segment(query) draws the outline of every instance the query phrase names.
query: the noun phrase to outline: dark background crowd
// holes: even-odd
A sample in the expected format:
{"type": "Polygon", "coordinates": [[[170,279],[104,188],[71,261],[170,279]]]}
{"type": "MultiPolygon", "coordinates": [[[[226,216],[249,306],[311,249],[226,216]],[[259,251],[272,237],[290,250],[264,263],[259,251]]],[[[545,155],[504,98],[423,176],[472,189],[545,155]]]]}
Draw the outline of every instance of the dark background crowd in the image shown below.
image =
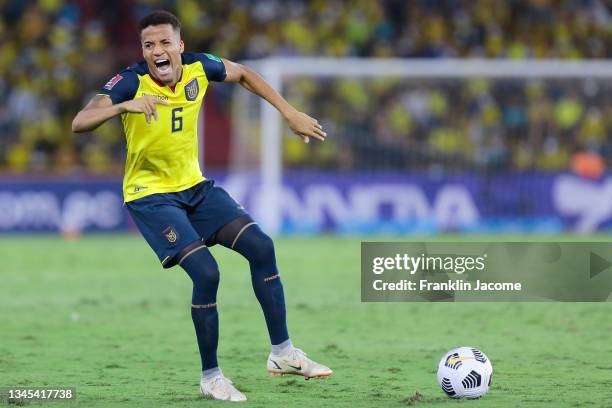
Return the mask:
{"type": "MultiPolygon", "coordinates": [[[[236,61],[274,56],[557,59],[606,59],[612,54],[612,2],[608,0],[360,0],[349,1],[319,0],[106,1],[100,0],[0,0],[0,172],[11,174],[120,174],[125,156],[123,135],[119,120],[110,122],[88,135],[73,135],[69,129],[73,116],[106,81],[125,65],[141,58],[136,26],[139,18],[159,7],[175,12],[183,24],[183,37],[188,51],[205,51],[236,61]]],[[[575,156],[587,154],[605,164],[611,164],[612,100],[611,80],[488,80],[482,79],[434,81],[299,78],[285,86],[285,94],[300,107],[324,121],[333,136],[324,145],[306,148],[296,139],[286,139],[284,154],[288,167],[315,166],[344,169],[433,167],[560,170],[569,169],[575,156]]],[[[206,103],[207,166],[223,167],[231,160],[231,92],[223,86],[213,86],[206,103]]]]}

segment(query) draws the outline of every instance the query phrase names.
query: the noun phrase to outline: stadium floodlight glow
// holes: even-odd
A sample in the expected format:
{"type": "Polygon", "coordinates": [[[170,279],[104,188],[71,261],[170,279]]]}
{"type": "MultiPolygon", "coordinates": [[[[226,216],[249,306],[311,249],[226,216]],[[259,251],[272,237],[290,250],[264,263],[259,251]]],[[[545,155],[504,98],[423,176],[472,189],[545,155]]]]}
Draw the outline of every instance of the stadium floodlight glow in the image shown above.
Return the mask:
{"type": "MultiPolygon", "coordinates": [[[[534,79],[612,79],[612,62],[603,60],[534,60],[470,59],[419,59],[329,58],[276,57],[260,60],[243,61],[243,63],[254,68],[282,95],[284,84],[296,77],[323,78],[359,78],[370,79],[383,77],[408,79],[448,79],[461,80],[482,78],[527,80],[534,79]]],[[[243,114],[248,110],[252,116],[254,107],[249,104],[251,95],[240,87],[236,87],[233,103],[233,140],[235,145],[232,149],[232,172],[241,171],[249,164],[259,172],[260,182],[259,201],[251,211],[258,219],[266,231],[271,234],[277,234],[281,228],[282,214],[281,207],[283,126],[281,115],[267,102],[258,98],[259,125],[253,123],[253,117],[243,114]],[[254,140],[258,131],[260,140],[254,140]]]]}

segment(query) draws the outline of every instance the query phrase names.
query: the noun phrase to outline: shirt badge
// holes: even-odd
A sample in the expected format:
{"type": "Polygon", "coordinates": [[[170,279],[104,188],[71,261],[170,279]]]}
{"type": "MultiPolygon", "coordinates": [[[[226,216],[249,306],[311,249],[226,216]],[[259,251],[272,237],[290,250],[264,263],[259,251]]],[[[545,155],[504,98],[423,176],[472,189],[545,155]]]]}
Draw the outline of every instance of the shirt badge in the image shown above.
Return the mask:
{"type": "Polygon", "coordinates": [[[195,101],[198,95],[199,91],[199,87],[197,79],[194,79],[185,85],[185,95],[187,100],[190,101],[195,101]]]}

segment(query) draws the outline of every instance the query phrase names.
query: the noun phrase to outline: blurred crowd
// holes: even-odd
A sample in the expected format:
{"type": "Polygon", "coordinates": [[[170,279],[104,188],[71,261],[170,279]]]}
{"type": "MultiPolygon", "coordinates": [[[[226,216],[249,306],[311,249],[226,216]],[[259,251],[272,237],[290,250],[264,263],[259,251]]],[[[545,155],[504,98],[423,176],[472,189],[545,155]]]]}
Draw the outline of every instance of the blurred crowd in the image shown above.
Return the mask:
{"type": "Polygon", "coordinates": [[[285,141],[285,160],[287,165],[297,167],[304,166],[349,169],[435,169],[438,165],[450,170],[473,169],[477,170],[534,169],[555,171],[567,169],[575,155],[587,152],[609,160],[612,156],[612,144],[609,136],[612,131],[612,84],[610,80],[576,79],[518,80],[514,79],[428,80],[390,79],[326,79],[313,86],[309,79],[300,79],[287,85],[287,94],[292,102],[321,119],[328,132],[335,136],[324,143],[306,147],[297,139],[285,141]]]}
{"type": "MultiPolygon", "coordinates": [[[[138,18],[159,7],[175,12],[181,20],[187,50],[209,52],[233,60],[288,56],[443,58],[447,57],[595,59],[608,58],[612,52],[612,2],[605,0],[271,0],[141,0],[109,1],[97,0],[0,0],[0,169],[12,173],[121,173],[124,156],[124,139],[119,121],[112,121],[88,135],[73,135],[69,128],[73,116],[112,75],[128,63],[139,59],[140,49],[136,29],[138,18]]],[[[294,141],[286,143],[285,161],[294,167],[310,164],[349,169],[363,166],[398,168],[431,165],[557,170],[567,168],[574,152],[588,150],[609,161],[612,108],[610,84],[599,81],[535,81],[525,82],[472,80],[467,82],[429,83],[336,79],[327,84],[304,79],[289,85],[288,95],[303,108],[326,121],[336,140],[309,151],[294,141]]],[[[218,86],[221,120],[230,121],[230,101],[218,86]]]]}

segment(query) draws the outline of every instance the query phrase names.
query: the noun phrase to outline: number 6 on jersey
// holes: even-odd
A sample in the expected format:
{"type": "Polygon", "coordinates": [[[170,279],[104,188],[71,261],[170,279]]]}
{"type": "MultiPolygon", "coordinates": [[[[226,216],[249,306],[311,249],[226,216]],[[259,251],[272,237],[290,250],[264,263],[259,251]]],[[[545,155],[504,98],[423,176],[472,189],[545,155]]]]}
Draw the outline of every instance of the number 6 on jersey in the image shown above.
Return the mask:
{"type": "Polygon", "coordinates": [[[178,116],[177,114],[181,113],[183,109],[182,107],[178,107],[173,109],[172,110],[172,126],[171,131],[174,132],[181,131],[182,129],[183,124],[183,120],[182,116],[178,116]]]}

